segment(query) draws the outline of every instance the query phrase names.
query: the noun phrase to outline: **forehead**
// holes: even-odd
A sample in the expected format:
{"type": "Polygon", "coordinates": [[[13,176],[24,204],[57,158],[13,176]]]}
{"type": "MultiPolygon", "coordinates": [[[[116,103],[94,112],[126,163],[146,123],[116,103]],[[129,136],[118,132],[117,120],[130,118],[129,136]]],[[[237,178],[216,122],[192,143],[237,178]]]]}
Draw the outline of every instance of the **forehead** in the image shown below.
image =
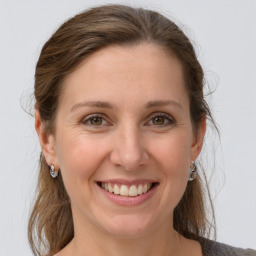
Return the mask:
{"type": "Polygon", "coordinates": [[[187,99],[187,95],[184,83],[182,66],[179,60],[157,45],[144,43],[139,45],[127,46],[109,46],[94,53],[79,64],[75,70],[64,79],[64,87],[62,97],[60,103],[64,100],[70,104],[72,100],[79,101],[85,98],[89,100],[94,100],[95,96],[104,101],[109,98],[123,103],[141,99],[141,101],[160,100],[169,100],[172,96],[178,101],[183,101],[187,99]]]}

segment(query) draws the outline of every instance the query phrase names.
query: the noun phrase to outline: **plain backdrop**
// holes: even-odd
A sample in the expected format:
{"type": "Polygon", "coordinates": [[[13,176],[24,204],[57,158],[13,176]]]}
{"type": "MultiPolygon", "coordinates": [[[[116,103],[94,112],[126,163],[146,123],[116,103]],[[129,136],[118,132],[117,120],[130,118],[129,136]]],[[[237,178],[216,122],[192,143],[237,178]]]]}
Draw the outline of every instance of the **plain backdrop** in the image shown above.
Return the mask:
{"type": "MultiPolygon", "coordinates": [[[[208,175],[211,179],[211,189],[213,194],[217,223],[217,240],[236,246],[256,248],[256,188],[255,184],[256,178],[256,70],[256,0],[216,0],[212,1],[198,0],[141,0],[139,1],[129,1],[129,4],[153,9],[161,12],[180,24],[195,45],[200,60],[206,73],[207,84],[215,91],[208,99],[221,132],[221,140],[215,135],[209,133],[206,138],[205,155],[209,171],[208,175]]],[[[22,109],[21,104],[28,109],[31,104],[29,95],[33,92],[34,68],[43,44],[63,21],[88,7],[106,3],[128,3],[128,1],[53,0],[36,1],[0,0],[0,123],[0,160],[1,165],[0,178],[0,256],[31,255],[27,239],[26,228],[30,204],[34,194],[38,168],[39,145],[34,129],[33,118],[22,109]]]]}

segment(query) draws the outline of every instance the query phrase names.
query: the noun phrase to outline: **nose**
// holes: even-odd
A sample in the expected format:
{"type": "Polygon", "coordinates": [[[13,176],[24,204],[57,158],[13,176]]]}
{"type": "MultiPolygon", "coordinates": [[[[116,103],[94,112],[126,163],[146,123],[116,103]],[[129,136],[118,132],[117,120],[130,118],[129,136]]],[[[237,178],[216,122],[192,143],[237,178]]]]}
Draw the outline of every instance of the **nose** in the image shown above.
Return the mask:
{"type": "Polygon", "coordinates": [[[145,148],[145,144],[143,142],[143,137],[137,127],[132,127],[131,125],[127,125],[120,128],[114,136],[113,141],[113,146],[110,157],[111,162],[117,166],[121,167],[127,171],[135,171],[140,167],[147,164],[149,160],[149,156],[145,148]]]}

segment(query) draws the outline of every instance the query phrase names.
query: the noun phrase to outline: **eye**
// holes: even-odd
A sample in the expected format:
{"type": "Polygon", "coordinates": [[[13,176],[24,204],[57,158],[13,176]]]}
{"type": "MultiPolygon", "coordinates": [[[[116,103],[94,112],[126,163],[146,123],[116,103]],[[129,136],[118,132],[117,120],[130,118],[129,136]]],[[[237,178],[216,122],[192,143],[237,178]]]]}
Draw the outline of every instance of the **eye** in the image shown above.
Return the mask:
{"type": "Polygon", "coordinates": [[[175,123],[175,122],[172,117],[166,114],[161,113],[158,113],[154,114],[151,118],[151,120],[147,123],[150,125],[158,126],[162,126],[171,125],[175,123]]]}
{"type": "Polygon", "coordinates": [[[81,120],[83,121],[81,121],[83,125],[96,126],[100,126],[107,125],[107,121],[100,115],[98,114],[94,114],[96,115],[92,115],[86,116],[86,117],[81,120]]]}
{"type": "Polygon", "coordinates": [[[98,126],[98,125],[102,125],[103,121],[103,118],[101,117],[92,117],[94,118],[90,118],[88,121],[90,122],[90,124],[98,126]]]}

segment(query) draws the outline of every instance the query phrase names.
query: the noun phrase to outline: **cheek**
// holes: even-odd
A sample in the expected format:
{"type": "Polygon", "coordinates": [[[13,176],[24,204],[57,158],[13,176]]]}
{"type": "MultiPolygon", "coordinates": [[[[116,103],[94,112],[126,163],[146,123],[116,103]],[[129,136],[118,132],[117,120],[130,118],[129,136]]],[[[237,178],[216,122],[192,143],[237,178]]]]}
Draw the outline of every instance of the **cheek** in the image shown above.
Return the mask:
{"type": "Polygon", "coordinates": [[[178,175],[181,172],[185,170],[189,166],[190,162],[191,152],[191,141],[188,137],[187,135],[181,136],[182,135],[177,136],[173,135],[159,141],[150,147],[153,150],[152,155],[153,155],[157,158],[158,162],[163,164],[167,169],[172,169],[172,173],[173,172],[178,175]],[[167,167],[169,166],[170,168],[167,167]]]}
{"type": "Polygon", "coordinates": [[[89,138],[83,134],[77,134],[74,136],[70,136],[62,134],[61,138],[58,142],[57,154],[63,179],[64,185],[73,205],[79,207],[84,204],[85,201],[89,203],[91,200],[92,192],[91,194],[92,189],[95,184],[93,178],[99,169],[102,162],[105,158],[106,153],[106,149],[104,148],[104,144],[98,144],[98,140],[94,138],[89,138]]]}
{"type": "Polygon", "coordinates": [[[104,148],[102,144],[98,144],[97,140],[94,138],[88,138],[82,134],[72,136],[62,136],[61,140],[59,140],[57,152],[58,152],[58,157],[61,170],[64,176],[68,177],[68,179],[78,179],[82,182],[89,181],[90,178],[98,168],[101,164],[104,159],[104,148]]]}
{"type": "Polygon", "coordinates": [[[191,146],[190,148],[191,143],[187,136],[170,136],[170,138],[164,140],[157,144],[154,148],[154,153],[151,154],[155,156],[155,158],[162,175],[166,193],[164,198],[169,205],[172,210],[176,206],[183,195],[187,185],[190,162],[191,146]]]}

